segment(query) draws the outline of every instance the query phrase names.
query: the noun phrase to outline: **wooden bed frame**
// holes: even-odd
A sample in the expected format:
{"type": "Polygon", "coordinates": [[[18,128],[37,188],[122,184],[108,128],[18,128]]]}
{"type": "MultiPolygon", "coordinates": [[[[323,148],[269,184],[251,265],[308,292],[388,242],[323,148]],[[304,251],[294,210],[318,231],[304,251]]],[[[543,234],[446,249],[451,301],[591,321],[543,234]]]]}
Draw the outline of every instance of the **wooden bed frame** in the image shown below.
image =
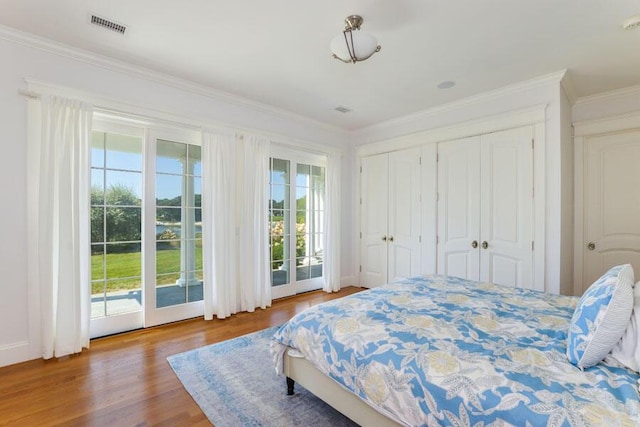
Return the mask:
{"type": "Polygon", "coordinates": [[[296,382],[337,410],[361,426],[400,426],[400,424],[374,409],[365,402],[317,369],[299,353],[295,349],[289,348],[284,352],[283,370],[287,380],[287,395],[294,395],[294,386],[296,382]]]}

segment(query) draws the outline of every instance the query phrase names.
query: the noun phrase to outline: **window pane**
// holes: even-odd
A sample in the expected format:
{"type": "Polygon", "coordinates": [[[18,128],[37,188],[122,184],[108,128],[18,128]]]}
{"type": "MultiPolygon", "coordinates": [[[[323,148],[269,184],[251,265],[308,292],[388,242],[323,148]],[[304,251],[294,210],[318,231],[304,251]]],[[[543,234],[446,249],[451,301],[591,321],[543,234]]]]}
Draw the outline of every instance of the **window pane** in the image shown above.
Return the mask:
{"type": "Polygon", "coordinates": [[[99,169],[91,168],[91,179],[92,201],[93,205],[93,194],[94,190],[99,192],[102,196],[104,188],[104,169],[99,169]]]}
{"type": "MultiPolygon", "coordinates": [[[[298,265],[296,268],[296,280],[299,281],[308,279],[310,277],[309,272],[309,266],[307,265],[298,265]]],[[[307,259],[299,259],[297,262],[301,264],[307,261],[305,260],[307,259]]]]}
{"type": "Polygon", "coordinates": [[[310,265],[310,278],[313,278],[322,277],[323,269],[322,264],[318,264],[314,265],[310,265]]]}
{"type": "Polygon", "coordinates": [[[272,285],[277,286],[289,283],[289,274],[288,270],[283,269],[281,264],[279,268],[275,265],[278,263],[272,263],[272,285]]]}
{"type": "Polygon", "coordinates": [[[175,284],[176,282],[175,275],[157,275],[156,302],[156,307],[159,308],[175,305],[187,303],[187,288],[175,284]]]}
{"type": "Polygon", "coordinates": [[[96,132],[92,132],[91,151],[91,167],[97,167],[104,168],[105,164],[104,164],[105,132],[96,132]]]}
{"type": "MultiPolygon", "coordinates": [[[[172,283],[174,283],[179,279],[181,268],[180,256],[181,252],[181,240],[174,240],[172,241],[158,241],[156,244],[156,271],[157,275],[168,274],[174,274],[175,276],[172,283]]],[[[158,284],[165,284],[168,282],[158,282],[158,284]]]]}
{"type": "Polygon", "coordinates": [[[201,178],[195,178],[193,179],[194,191],[194,201],[192,202],[192,206],[201,207],[201,196],[202,192],[201,185],[201,178]]]}
{"type": "Polygon", "coordinates": [[[104,245],[100,244],[101,245],[91,245],[91,281],[100,280],[105,278],[105,265],[106,258],[104,252],[104,245]]]}
{"type": "Polygon", "coordinates": [[[142,174],[139,172],[127,172],[106,170],[106,203],[114,205],[140,205],[142,194],[142,174]]]}
{"type": "Polygon", "coordinates": [[[187,144],[179,143],[163,140],[158,140],[156,148],[157,157],[156,158],[156,173],[183,174],[183,165],[187,156],[187,144]]]}
{"type": "Polygon", "coordinates": [[[176,237],[179,237],[180,230],[180,226],[182,211],[182,207],[163,207],[156,209],[156,235],[166,230],[169,230],[176,234],[176,237]]]}
{"type": "Polygon", "coordinates": [[[106,245],[107,254],[106,255],[106,273],[108,279],[119,279],[111,282],[111,286],[121,286],[117,289],[112,290],[129,289],[139,287],[140,279],[142,273],[141,262],[141,247],[140,243],[115,243],[106,245]]]}
{"type": "Polygon", "coordinates": [[[274,184],[289,184],[289,177],[290,161],[286,160],[272,158],[272,165],[270,177],[270,182],[274,184]]]}
{"type": "Polygon", "coordinates": [[[158,174],[156,180],[156,197],[158,205],[165,205],[180,206],[182,203],[182,189],[183,177],[175,175],[158,174]]]}
{"type": "Polygon", "coordinates": [[[137,241],[141,240],[141,208],[133,207],[106,207],[106,236],[108,242],[124,242],[137,241]]]}
{"type": "Polygon", "coordinates": [[[305,256],[309,254],[308,250],[309,234],[303,234],[303,227],[298,227],[296,238],[296,257],[301,257],[305,256]]]}
{"type": "Polygon", "coordinates": [[[135,137],[113,134],[106,134],[106,168],[111,169],[138,171],[142,171],[142,139],[135,137]]]}
{"type": "Polygon", "coordinates": [[[310,171],[310,166],[308,165],[302,164],[298,164],[297,166],[297,170],[296,185],[298,186],[302,186],[309,187],[310,185],[309,179],[310,171]]]}
{"type": "Polygon", "coordinates": [[[91,242],[94,243],[104,242],[104,208],[100,207],[91,207],[91,242]]]}
{"type": "Polygon", "coordinates": [[[309,194],[308,188],[304,187],[296,187],[296,209],[305,211],[304,210],[308,209],[309,206],[308,201],[308,192],[309,194]]]}

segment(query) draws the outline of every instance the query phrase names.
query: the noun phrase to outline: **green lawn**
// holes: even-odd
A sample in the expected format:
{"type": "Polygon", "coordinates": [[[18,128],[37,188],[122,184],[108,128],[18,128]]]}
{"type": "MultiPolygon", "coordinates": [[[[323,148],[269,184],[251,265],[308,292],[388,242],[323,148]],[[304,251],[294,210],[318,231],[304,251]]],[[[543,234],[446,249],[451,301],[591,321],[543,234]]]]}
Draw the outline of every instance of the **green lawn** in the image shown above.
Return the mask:
{"type": "MultiPolygon", "coordinates": [[[[104,255],[100,254],[91,256],[91,280],[102,280],[92,283],[92,294],[102,293],[106,282],[102,281],[105,277],[105,269],[102,263],[106,260],[106,281],[107,292],[122,290],[140,289],[142,272],[141,252],[132,253],[113,253],[104,255]]],[[[159,285],[175,283],[180,276],[180,248],[160,250],[156,252],[156,280],[159,285]]],[[[196,244],[196,275],[201,278],[202,274],[202,249],[201,244],[196,244]]]]}

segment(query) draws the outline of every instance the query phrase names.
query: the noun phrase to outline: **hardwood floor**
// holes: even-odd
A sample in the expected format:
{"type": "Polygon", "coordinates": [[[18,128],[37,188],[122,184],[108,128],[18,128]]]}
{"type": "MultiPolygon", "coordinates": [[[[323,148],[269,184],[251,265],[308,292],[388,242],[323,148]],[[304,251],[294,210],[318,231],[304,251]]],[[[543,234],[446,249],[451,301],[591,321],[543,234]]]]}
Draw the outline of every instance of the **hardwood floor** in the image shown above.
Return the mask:
{"type": "Polygon", "coordinates": [[[224,320],[205,321],[201,319],[194,319],[113,336],[92,340],[90,348],[77,355],[48,360],[36,360],[0,368],[0,425],[39,426],[61,425],[68,426],[207,426],[211,425],[176,377],[166,360],[167,356],[231,338],[283,323],[295,314],[312,305],[361,291],[359,287],[348,287],[333,295],[317,291],[275,301],[271,308],[250,313],[241,313],[224,320]]]}

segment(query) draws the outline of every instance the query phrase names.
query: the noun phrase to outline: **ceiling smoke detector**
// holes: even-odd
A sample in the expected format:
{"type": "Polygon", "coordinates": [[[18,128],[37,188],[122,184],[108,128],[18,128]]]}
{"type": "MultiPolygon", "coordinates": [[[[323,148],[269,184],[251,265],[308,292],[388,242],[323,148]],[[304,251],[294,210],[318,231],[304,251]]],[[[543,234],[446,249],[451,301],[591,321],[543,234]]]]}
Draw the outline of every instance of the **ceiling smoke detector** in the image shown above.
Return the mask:
{"type": "Polygon", "coordinates": [[[640,26],[640,15],[635,15],[625,21],[622,25],[623,29],[627,30],[635,28],[640,26]]]}
{"type": "Polygon", "coordinates": [[[126,26],[122,25],[110,20],[94,15],[92,15],[90,23],[110,30],[116,32],[120,34],[124,34],[127,28],[126,26]]]}

